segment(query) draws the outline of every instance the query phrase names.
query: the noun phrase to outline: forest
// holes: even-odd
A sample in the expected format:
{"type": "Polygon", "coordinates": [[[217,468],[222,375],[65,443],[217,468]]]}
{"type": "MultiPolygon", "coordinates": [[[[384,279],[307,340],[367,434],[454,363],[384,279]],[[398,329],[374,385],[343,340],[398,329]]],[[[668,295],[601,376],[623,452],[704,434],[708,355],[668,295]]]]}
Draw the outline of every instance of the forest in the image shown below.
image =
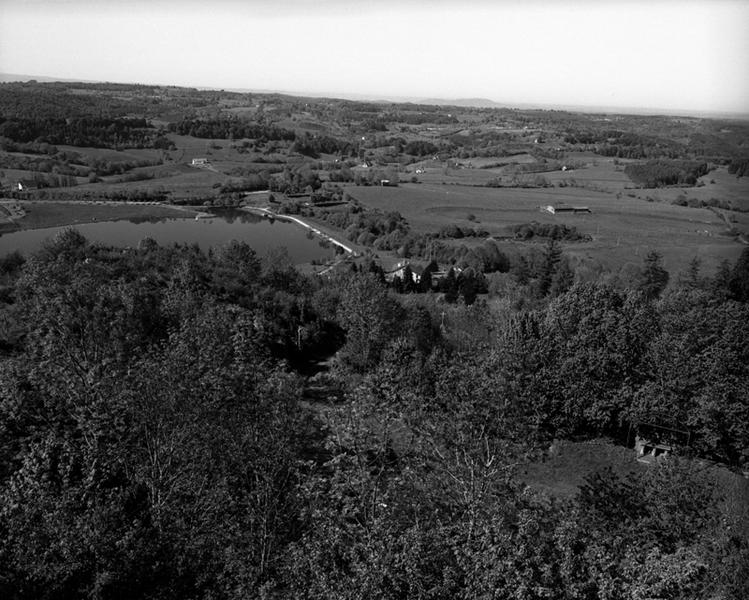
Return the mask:
{"type": "Polygon", "coordinates": [[[274,127],[245,123],[237,119],[202,120],[186,120],[170,124],[169,130],[180,135],[188,135],[199,138],[239,139],[244,138],[263,138],[271,140],[281,140],[292,141],[297,137],[294,131],[274,127]]]}
{"type": "MultiPolygon", "coordinates": [[[[749,491],[738,471],[749,466],[749,251],[707,275],[694,263],[687,273],[668,274],[654,253],[645,258],[635,288],[602,282],[578,283],[525,305],[443,302],[439,293],[397,294],[372,273],[353,269],[325,277],[300,274],[282,249],[260,258],[249,246],[234,241],[205,253],[195,246],[162,247],[149,238],[128,251],[92,243],[68,229],[31,256],[10,255],[0,260],[0,594],[5,598],[418,598],[621,599],[746,598],[749,594],[749,491]],[[524,485],[520,465],[545,459],[552,441],[607,438],[622,445],[638,422],[690,430],[691,442],[672,458],[626,475],[607,469],[592,473],[574,496],[558,499],[524,485]],[[328,357],[328,369],[311,369],[309,357],[328,357]]],[[[539,287],[548,273],[542,269],[525,275],[539,287]]]]}
{"type": "Polygon", "coordinates": [[[81,118],[33,119],[0,119],[0,135],[21,144],[32,142],[39,144],[62,145],[103,148],[168,148],[170,144],[142,118],[99,118],[83,117],[81,118]]]}
{"type": "Polygon", "coordinates": [[[681,161],[666,161],[660,160],[627,165],[625,172],[635,182],[647,188],[652,188],[678,184],[695,185],[699,177],[709,172],[708,165],[704,163],[681,161]]]}

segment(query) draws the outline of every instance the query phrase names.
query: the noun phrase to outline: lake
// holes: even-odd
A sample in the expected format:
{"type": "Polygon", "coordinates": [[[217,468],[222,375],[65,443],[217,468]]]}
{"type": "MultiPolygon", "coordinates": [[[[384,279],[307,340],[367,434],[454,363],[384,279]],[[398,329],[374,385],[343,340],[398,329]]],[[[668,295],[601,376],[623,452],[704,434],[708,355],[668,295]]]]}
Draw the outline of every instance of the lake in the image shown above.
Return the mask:
{"type": "MultiPolygon", "coordinates": [[[[333,246],[323,247],[318,237],[310,237],[306,230],[295,224],[280,220],[271,220],[240,210],[222,210],[215,212],[213,217],[197,219],[191,218],[169,218],[138,220],[123,220],[78,224],[73,227],[91,241],[113,246],[134,247],[144,238],[152,238],[162,246],[169,246],[175,243],[186,244],[197,243],[204,251],[210,247],[223,245],[232,239],[247,242],[262,258],[270,249],[285,246],[295,264],[307,263],[314,260],[322,262],[333,257],[335,253],[333,246]]],[[[45,240],[53,238],[58,233],[70,227],[54,227],[50,228],[18,231],[0,235],[0,256],[17,250],[26,255],[39,249],[45,240]]]]}

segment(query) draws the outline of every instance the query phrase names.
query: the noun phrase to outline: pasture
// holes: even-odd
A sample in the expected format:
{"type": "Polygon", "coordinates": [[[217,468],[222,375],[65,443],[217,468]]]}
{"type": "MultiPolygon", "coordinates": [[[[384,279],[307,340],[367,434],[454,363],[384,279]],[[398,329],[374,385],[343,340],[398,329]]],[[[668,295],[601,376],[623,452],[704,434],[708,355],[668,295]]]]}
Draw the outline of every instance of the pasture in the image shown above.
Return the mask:
{"type": "MultiPolygon", "coordinates": [[[[625,479],[632,474],[642,474],[655,467],[649,467],[637,461],[634,450],[605,439],[596,439],[582,442],[575,442],[567,440],[555,440],[549,450],[542,458],[518,466],[518,478],[533,490],[546,496],[560,499],[571,498],[577,495],[589,476],[610,469],[618,476],[625,479]]],[[[749,496],[749,481],[737,474],[720,465],[694,460],[692,465],[697,469],[702,469],[703,476],[711,481],[721,493],[724,502],[745,505],[749,496]]]]}
{"type": "Polygon", "coordinates": [[[540,176],[556,187],[575,187],[600,191],[617,193],[634,187],[633,183],[624,172],[624,168],[629,161],[598,156],[588,153],[566,153],[561,159],[549,159],[545,164],[528,153],[509,156],[479,157],[467,159],[451,159],[446,162],[428,159],[408,165],[401,179],[408,182],[414,174],[420,182],[471,185],[485,185],[491,180],[500,178],[506,186],[514,177],[517,181],[532,184],[536,177],[540,176]],[[574,168],[563,170],[557,164],[562,166],[567,165],[574,168]],[[532,171],[545,166],[547,170],[532,171]],[[457,161],[458,167],[448,166],[457,161]],[[423,172],[417,174],[416,169],[423,172]]]}
{"type": "MultiPolygon", "coordinates": [[[[677,206],[662,202],[651,202],[640,198],[578,188],[490,188],[429,184],[402,184],[398,187],[347,187],[347,191],[363,205],[385,211],[399,211],[417,233],[436,232],[449,224],[484,229],[494,236],[509,237],[513,225],[535,221],[542,223],[557,223],[576,227],[579,232],[592,236],[592,241],[562,243],[564,250],[579,266],[604,267],[615,272],[631,269],[630,265],[640,265],[647,252],[655,249],[663,255],[664,265],[674,276],[685,269],[694,256],[700,258],[705,273],[712,274],[724,257],[734,262],[744,246],[728,235],[726,222],[712,210],[677,206]],[[552,214],[541,210],[542,206],[559,203],[588,206],[593,212],[552,214]]],[[[504,243],[516,245],[516,240],[504,243]]]]}
{"type": "MultiPolygon", "coordinates": [[[[543,177],[551,183],[557,186],[561,183],[578,187],[588,188],[611,192],[620,192],[635,186],[630,179],[624,172],[624,167],[621,160],[617,166],[614,159],[610,158],[596,157],[595,159],[585,163],[584,167],[564,171],[560,169],[542,173],[543,177]]],[[[578,162],[573,155],[560,160],[563,164],[568,161],[572,163],[578,162]]]]}
{"type": "Polygon", "coordinates": [[[738,178],[734,175],[729,174],[726,167],[720,167],[700,178],[700,185],[693,187],[671,187],[652,190],[638,190],[638,194],[650,196],[657,200],[672,202],[680,196],[685,198],[708,201],[715,199],[728,201],[733,207],[743,211],[749,211],[749,177],[738,178]]]}
{"type": "Polygon", "coordinates": [[[78,154],[91,159],[115,163],[145,160],[159,160],[164,151],[153,149],[138,149],[116,150],[104,148],[83,147],[64,145],[57,145],[58,150],[78,154]]]}
{"type": "Polygon", "coordinates": [[[443,182],[447,185],[480,186],[484,186],[497,175],[490,170],[481,169],[445,167],[444,163],[438,162],[427,161],[423,166],[418,167],[423,172],[416,174],[417,167],[400,174],[401,181],[410,182],[412,177],[416,177],[417,181],[426,184],[442,184],[443,182]]]}
{"type": "Polygon", "coordinates": [[[548,454],[541,460],[533,461],[519,467],[518,478],[535,491],[551,497],[562,498],[570,498],[576,496],[588,476],[608,468],[621,477],[625,477],[632,472],[643,472],[648,468],[637,461],[633,449],[617,445],[605,439],[583,442],[555,441],[548,454]]]}
{"type": "Polygon", "coordinates": [[[142,173],[147,176],[153,174],[154,178],[134,181],[126,181],[127,177],[115,176],[104,178],[102,183],[84,184],[68,189],[72,193],[87,193],[91,194],[117,192],[136,190],[150,191],[163,190],[169,191],[172,199],[191,198],[216,195],[214,186],[222,184],[226,179],[225,175],[205,169],[196,168],[181,164],[170,164],[156,167],[146,167],[131,171],[131,173],[142,173]]]}

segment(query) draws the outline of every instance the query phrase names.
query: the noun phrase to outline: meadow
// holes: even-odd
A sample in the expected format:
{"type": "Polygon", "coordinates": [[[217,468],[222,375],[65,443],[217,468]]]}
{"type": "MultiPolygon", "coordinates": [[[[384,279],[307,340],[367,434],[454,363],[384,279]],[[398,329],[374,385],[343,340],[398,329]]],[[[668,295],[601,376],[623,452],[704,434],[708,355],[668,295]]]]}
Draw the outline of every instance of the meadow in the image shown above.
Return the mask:
{"type": "MultiPolygon", "coordinates": [[[[580,233],[591,236],[592,241],[562,243],[565,253],[574,258],[580,266],[598,266],[617,272],[640,263],[649,250],[656,250],[663,255],[665,267],[674,274],[685,269],[694,256],[699,258],[706,272],[712,273],[723,259],[736,260],[743,247],[728,232],[727,224],[717,213],[705,208],[693,208],[673,205],[664,201],[649,201],[643,197],[645,190],[638,190],[623,194],[617,194],[572,187],[527,189],[506,187],[492,188],[451,185],[402,183],[397,187],[348,187],[348,193],[364,205],[384,211],[399,211],[417,232],[436,232],[447,225],[456,224],[462,227],[480,228],[499,238],[512,236],[512,225],[534,222],[574,226],[580,233]],[[592,213],[549,213],[540,207],[560,204],[588,206],[592,213]]],[[[503,243],[517,245],[516,240],[503,243]]]]}

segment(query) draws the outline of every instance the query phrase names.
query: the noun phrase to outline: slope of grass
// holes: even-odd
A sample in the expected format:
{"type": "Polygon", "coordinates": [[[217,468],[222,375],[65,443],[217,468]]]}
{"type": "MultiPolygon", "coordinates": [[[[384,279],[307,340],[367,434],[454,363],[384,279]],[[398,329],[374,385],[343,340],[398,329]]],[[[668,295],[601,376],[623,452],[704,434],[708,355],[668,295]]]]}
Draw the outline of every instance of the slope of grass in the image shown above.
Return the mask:
{"type": "Polygon", "coordinates": [[[519,469],[519,478],[534,490],[552,496],[562,498],[575,496],[585,480],[586,476],[609,467],[616,473],[623,476],[630,472],[649,468],[637,461],[634,450],[616,445],[606,440],[594,440],[585,442],[555,441],[544,460],[523,465],[519,469]]]}

